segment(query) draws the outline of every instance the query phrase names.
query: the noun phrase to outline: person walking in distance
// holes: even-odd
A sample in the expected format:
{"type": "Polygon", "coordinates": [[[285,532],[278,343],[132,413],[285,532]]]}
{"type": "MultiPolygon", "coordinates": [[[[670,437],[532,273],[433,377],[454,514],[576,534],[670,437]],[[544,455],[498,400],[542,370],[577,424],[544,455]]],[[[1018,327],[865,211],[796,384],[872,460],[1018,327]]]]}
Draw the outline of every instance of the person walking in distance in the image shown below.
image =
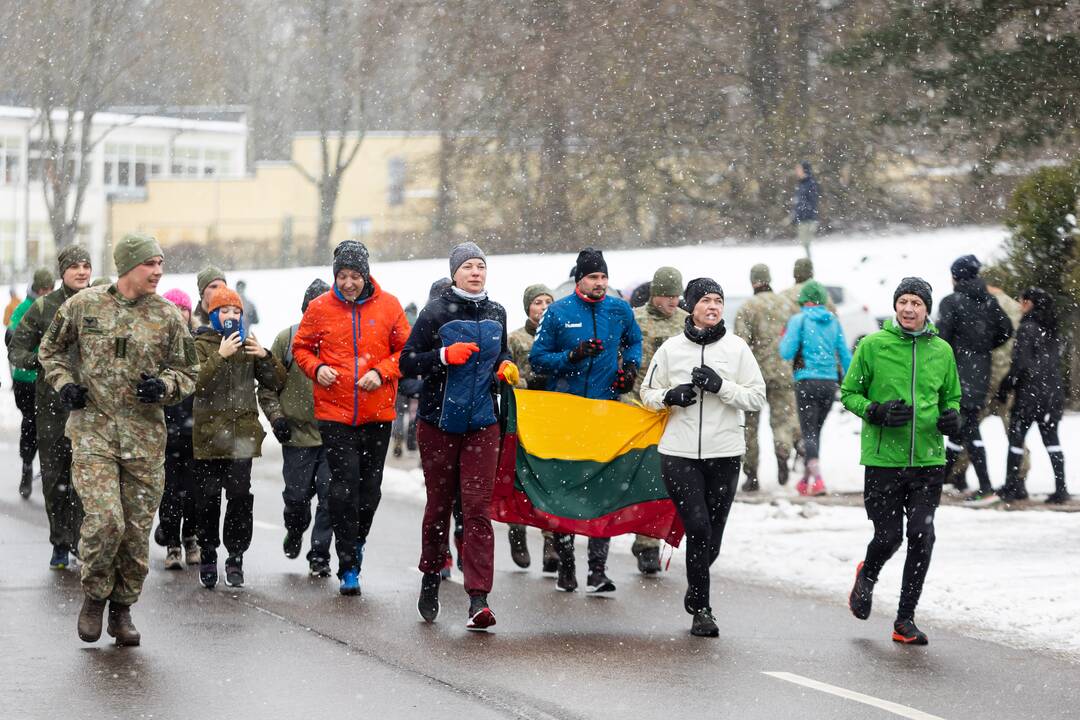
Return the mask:
{"type": "MultiPolygon", "coordinates": [[[[616,400],[623,394],[632,391],[641,362],[642,335],[629,304],[608,294],[607,264],[601,251],[588,247],[579,253],[574,270],[575,292],[550,305],[540,324],[530,356],[532,370],[548,377],[547,390],[568,393],[591,399],[616,400]]],[[[588,545],[588,588],[590,592],[606,593],[615,591],[615,585],[606,574],[610,538],[590,538],[588,545]]],[[[560,561],[557,590],[570,593],[578,588],[572,535],[558,534],[555,539],[560,561]]]]}
{"type": "Polygon", "coordinates": [[[80,538],[81,580],[84,598],[77,625],[79,638],[92,643],[101,636],[104,609],[108,603],[108,633],[120,645],[139,645],[142,637],[132,622],[130,608],[139,598],[149,565],[149,534],[163,492],[166,433],[163,406],[177,403],[194,390],[197,360],[191,337],[177,308],[155,293],[163,272],[164,253],[152,237],[129,233],[115,246],[113,256],[119,278],[115,284],[84,289],[61,306],[41,343],[40,359],[46,382],[58,392],[62,402],[71,411],[66,430],[72,449],[71,477],[86,512],[80,538]]]}
{"type": "Polygon", "coordinates": [[[736,491],[741,457],[745,451],[745,437],[741,426],[744,411],[758,412],[765,403],[766,389],[758,364],[744,340],[726,331],[723,316],[724,296],[721,286],[710,278],[699,278],[688,283],[684,297],[691,313],[684,322],[684,333],[665,341],[653,356],[640,392],[646,406],[656,410],[668,408],[671,414],[659,444],[662,478],[686,531],[686,560],[688,588],[684,600],[684,609],[693,616],[691,631],[694,636],[715,637],[720,633],[711,608],[709,570],[719,554],[727,519],[736,491]]]}
{"type": "MultiPolygon", "coordinates": [[[[748,344],[760,368],[765,381],[770,426],[773,438],[773,447],[777,465],[777,483],[782,486],[788,482],[789,463],[799,437],[798,416],[796,409],[794,383],[791,364],[780,357],[779,344],[789,319],[800,311],[797,304],[772,291],[770,270],[767,265],[757,264],[750,269],[750,280],[754,295],[740,306],[736,314],[734,332],[748,344]]],[[[743,491],[756,492],[760,488],[758,471],[759,461],[758,429],[760,424],[760,413],[748,411],[745,415],[746,452],[742,468],[746,478],[742,486],[743,491]]]]}
{"type": "Polygon", "coordinates": [[[398,361],[410,329],[398,298],[382,289],[370,271],[368,249],[358,240],[345,240],[335,248],[332,263],[334,281],[332,289],[309,302],[293,341],[293,356],[303,372],[314,381],[314,411],[330,471],[329,508],[338,561],[339,593],[352,597],[361,593],[361,571],[368,537],[380,501],[383,469],[389,446],[398,382],[401,377],[398,361]]]}
{"type": "Polygon", "coordinates": [[[277,392],[285,384],[286,372],[279,358],[272,355],[245,326],[241,300],[236,292],[222,286],[211,294],[207,307],[210,324],[199,328],[195,334],[195,347],[198,355],[199,369],[195,390],[193,441],[198,503],[198,530],[201,555],[199,583],[212,590],[218,582],[217,551],[223,540],[228,554],[225,563],[226,584],[234,588],[244,585],[243,557],[252,539],[254,497],[250,491],[252,459],[260,456],[265,433],[258,419],[257,388],[265,387],[277,392]],[[226,497],[226,508],[222,534],[221,499],[223,490],[226,497]]]}
{"type": "Polygon", "coordinates": [[[483,251],[472,242],[456,245],[449,257],[451,285],[422,309],[399,360],[403,375],[423,377],[417,434],[427,494],[422,530],[422,545],[419,569],[423,575],[417,609],[424,621],[433,622],[439,614],[440,572],[444,566],[454,496],[460,492],[464,531],[460,552],[463,560],[464,587],[469,599],[467,630],[483,630],[496,624],[488,599],[493,580],[494,538],[489,512],[495,480],[500,440],[497,412],[496,381],[516,385],[519,380],[518,368],[511,362],[507,341],[505,310],[486,295],[487,263],[483,251]]]}
{"type": "Polygon", "coordinates": [[[824,307],[827,293],[824,287],[812,280],[805,283],[800,294],[801,312],[789,320],[779,347],[780,356],[786,361],[794,363],[798,416],[805,448],[805,474],[796,487],[800,495],[823,495],[826,491],[820,468],[819,457],[821,433],[827,415],[834,401],[838,387],[838,376],[847,371],[851,360],[851,354],[838,319],[824,307]]]}
{"type": "Polygon", "coordinates": [[[858,345],[842,386],[842,401],[847,410],[864,419],[861,434],[861,462],[865,467],[864,505],[875,530],[863,561],[858,564],[854,585],[847,600],[854,617],[867,620],[871,612],[873,592],[883,566],[901,545],[906,518],[907,548],[898,609],[891,638],[898,643],[925,645],[929,639],[913,621],[935,543],[934,515],[941,496],[945,462],[943,435],[956,434],[960,429],[961,386],[952,350],[928,319],[932,304],[932,287],[916,276],[904,278],[894,292],[894,317],[885,321],[883,329],[865,337],[858,345]]]}
{"type": "Polygon", "coordinates": [[[69,434],[64,434],[70,411],[52,384],[47,382],[42,372],[39,351],[59,309],[64,303],[89,286],[92,270],[89,252],[81,245],[71,245],[61,250],[57,257],[61,286],[55,290],[34,301],[21,320],[9,348],[9,361],[13,367],[38,372],[35,388],[35,422],[43,491],[52,547],[50,568],[65,569],[72,565],[71,555],[77,555],[83,512],[82,504],[71,477],[72,447],[69,434]]]}
{"type": "MultiPolygon", "coordinates": [[[[332,525],[329,508],[330,470],[325,449],[315,416],[313,383],[295,360],[293,341],[300,328],[297,323],[283,330],[274,338],[270,353],[281,359],[287,373],[285,384],[277,391],[262,387],[257,391],[260,405],[282,447],[284,488],[283,492],[285,537],[283,543],[284,554],[291,559],[298,557],[302,548],[304,534],[312,522],[311,499],[318,498],[307,558],[311,577],[331,577],[330,558],[332,535],[332,525]]],[[[300,313],[306,313],[311,302],[330,291],[330,285],[317,278],[305,290],[300,313]]]]}
{"type": "Polygon", "coordinates": [[[798,239],[804,250],[806,258],[811,258],[811,245],[819,225],[819,203],[820,189],[811,167],[810,161],[802,160],[795,167],[795,175],[798,181],[792,209],[792,222],[796,227],[798,239]]]}

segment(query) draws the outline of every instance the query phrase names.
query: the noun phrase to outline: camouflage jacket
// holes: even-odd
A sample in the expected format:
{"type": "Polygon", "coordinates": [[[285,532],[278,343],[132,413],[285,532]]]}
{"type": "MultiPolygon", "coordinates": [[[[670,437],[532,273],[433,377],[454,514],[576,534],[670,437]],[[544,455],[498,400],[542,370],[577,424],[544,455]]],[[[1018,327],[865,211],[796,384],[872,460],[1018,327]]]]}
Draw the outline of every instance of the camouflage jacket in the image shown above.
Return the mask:
{"type": "Polygon", "coordinates": [[[792,364],[782,359],[779,353],[779,342],[786,328],[788,320],[799,311],[798,306],[785,295],[766,290],[756,294],[741,306],[736,315],[734,333],[746,341],[759,365],[766,383],[772,385],[793,385],[792,364]]]}
{"type": "Polygon", "coordinates": [[[640,400],[640,389],[653,356],[657,350],[667,339],[681,334],[684,330],[685,320],[689,314],[680,308],[676,308],[674,314],[669,317],[664,315],[649,302],[635,309],[634,316],[641,330],[642,336],[642,361],[637,375],[632,393],[624,397],[630,400],[640,400]]]}
{"type": "Polygon", "coordinates": [[[1011,364],[1012,350],[1015,343],[1015,338],[1022,316],[1020,304],[999,288],[992,288],[988,287],[988,291],[998,302],[1002,309],[1008,317],[1013,327],[1013,336],[1003,344],[992,351],[991,360],[991,373],[988,400],[995,396],[1001,383],[1009,372],[1011,364]]]}
{"type": "Polygon", "coordinates": [[[510,353],[514,363],[519,369],[520,379],[517,385],[519,388],[544,390],[546,386],[546,378],[538,375],[533,371],[529,358],[530,352],[534,343],[537,325],[528,319],[525,326],[516,330],[509,334],[507,340],[510,353]]]}
{"type": "Polygon", "coordinates": [[[175,404],[193,392],[198,367],[194,343],[177,308],[155,293],[132,300],[124,298],[114,285],[87,288],[61,306],[38,351],[46,382],[57,391],[70,382],[88,388],[87,408],[71,412],[66,429],[75,457],[96,456],[121,459],[164,458],[167,433],[162,406],[175,404]],[[145,374],[162,379],[166,395],[157,403],[141,403],[136,396],[136,386],[145,374]]]}
{"type": "MultiPolygon", "coordinates": [[[[804,283],[796,283],[796,284],[778,294],[788,299],[798,307],[798,299],[804,283]]],[[[837,309],[830,293],[827,300],[826,308],[835,315],[837,314],[837,309]]],[[[799,310],[796,307],[796,312],[799,310]]]]}

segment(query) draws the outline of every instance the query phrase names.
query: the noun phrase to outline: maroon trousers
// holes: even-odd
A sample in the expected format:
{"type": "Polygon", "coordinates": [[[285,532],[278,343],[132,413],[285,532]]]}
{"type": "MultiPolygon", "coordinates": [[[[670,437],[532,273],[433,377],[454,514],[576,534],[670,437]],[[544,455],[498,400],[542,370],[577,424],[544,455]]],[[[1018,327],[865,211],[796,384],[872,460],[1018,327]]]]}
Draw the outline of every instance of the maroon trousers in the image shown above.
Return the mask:
{"type": "Polygon", "coordinates": [[[461,554],[462,558],[465,590],[470,595],[487,594],[492,588],[494,555],[494,537],[489,513],[497,467],[500,438],[498,424],[464,434],[448,433],[420,419],[417,423],[417,437],[427,494],[422,531],[422,546],[419,568],[422,573],[437,573],[444,565],[453,504],[460,488],[464,531],[461,554]]]}

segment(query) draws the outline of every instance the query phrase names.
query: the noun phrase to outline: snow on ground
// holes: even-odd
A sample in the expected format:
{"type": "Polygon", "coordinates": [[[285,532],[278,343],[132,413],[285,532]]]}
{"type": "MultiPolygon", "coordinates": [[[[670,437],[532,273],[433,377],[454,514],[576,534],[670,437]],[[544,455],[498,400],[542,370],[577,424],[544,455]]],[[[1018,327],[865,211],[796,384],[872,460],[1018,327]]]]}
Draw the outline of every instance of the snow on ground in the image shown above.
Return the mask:
{"type": "MultiPolygon", "coordinates": [[[[934,624],[948,625],[972,635],[1020,646],[1056,650],[1080,660],[1080,517],[1075,513],[995,512],[945,506],[939,510],[934,561],[919,614],[931,632],[934,624]]],[[[714,589],[720,593],[725,576],[772,585],[845,603],[855,567],[871,535],[871,526],[861,508],[790,504],[783,498],[794,490],[776,486],[772,453],[763,452],[760,472],[764,490],[777,496],[773,505],[738,504],[733,511],[721,557],[714,569],[714,589]]],[[[1006,231],[996,227],[971,227],[915,233],[852,234],[821,240],[813,248],[817,278],[826,284],[842,286],[876,315],[889,314],[894,288],[902,276],[917,274],[932,282],[937,302],[951,291],[948,266],[959,255],[973,252],[986,262],[999,253],[1006,231]]],[[[706,274],[718,280],[730,296],[749,295],[749,267],[761,261],[770,265],[777,290],[791,285],[790,269],[802,250],[790,244],[741,246],[720,243],[698,246],[605,252],[613,285],[631,287],[650,278],[656,267],[670,264],[680,269],[686,280],[706,274]]],[[[328,267],[229,272],[230,285],[243,278],[263,320],[255,331],[267,345],[277,331],[297,321],[303,292],[313,278],[331,279],[328,267]]],[[[520,298],[525,287],[539,281],[554,286],[566,279],[574,254],[532,254],[489,257],[489,292],[506,307],[512,327],[521,325],[525,318],[520,298]]],[[[863,469],[858,465],[859,421],[836,405],[824,428],[822,467],[830,490],[861,491],[863,469]]],[[[430,282],[449,273],[446,259],[373,263],[373,274],[385,289],[407,302],[424,303],[430,282]]],[[[1006,448],[1001,422],[991,419],[982,426],[995,485],[1003,480],[1006,448]]],[[[387,467],[385,491],[421,500],[424,495],[421,471],[387,467]]],[[[874,604],[880,609],[896,607],[904,550],[884,570],[874,604]]],[[[1030,433],[1033,466],[1028,487],[1036,493],[1052,489],[1051,469],[1037,433],[1030,433]]],[[[20,418],[9,391],[0,393],[0,426],[11,432],[20,418]]],[[[1080,448],[1080,416],[1068,415],[1062,425],[1063,446],[1080,448]]],[[[194,275],[166,275],[160,291],[178,287],[195,295],[194,275]]],[[[1073,457],[1068,466],[1070,488],[1080,493],[1080,472],[1073,457]]],[[[681,551],[676,551],[670,580],[682,582],[681,551]]],[[[766,417],[762,417],[762,448],[771,446],[766,417]]],[[[629,538],[618,538],[615,546],[629,552],[629,538]]],[[[722,618],[724,602],[719,594],[713,601],[722,618]]],[[[6,356],[0,362],[0,372],[6,377],[6,356]]]]}

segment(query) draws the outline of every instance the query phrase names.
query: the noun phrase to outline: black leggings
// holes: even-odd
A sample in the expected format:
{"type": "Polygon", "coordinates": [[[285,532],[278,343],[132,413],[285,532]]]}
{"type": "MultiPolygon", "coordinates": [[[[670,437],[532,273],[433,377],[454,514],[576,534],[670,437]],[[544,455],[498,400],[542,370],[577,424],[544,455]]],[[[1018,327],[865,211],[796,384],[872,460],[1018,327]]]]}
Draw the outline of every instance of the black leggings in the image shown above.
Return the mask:
{"type": "Polygon", "coordinates": [[[13,381],[13,390],[16,404],[22,416],[19,447],[20,457],[23,463],[31,463],[37,451],[37,440],[35,398],[36,387],[34,382],[13,381]]]}
{"type": "Polygon", "coordinates": [[[727,457],[696,460],[661,454],[663,481],[685,528],[686,540],[686,560],[688,587],[684,603],[687,612],[692,613],[710,606],[710,567],[718,556],[727,519],[735,494],[740,465],[740,457],[727,457]]]}
{"type": "Polygon", "coordinates": [[[981,491],[987,493],[993,491],[989,476],[985,448],[980,432],[981,412],[980,408],[970,409],[961,408],[961,412],[963,423],[960,434],[956,438],[960,444],[953,443],[950,439],[946,437],[946,478],[950,475],[951,468],[960,456],[963,450],[967,450],[971,465],[975,470],[981,491]]]}
{"type": "Polygon", "coordinates": [[[253,496],[250,491],[252,458],[240,459],[195,460],[195,476],[197,485],[197,528],[202,564],[214,564],[217,559],[217,549],[223,540],[230,557],[240,557],[250,546],[253,529],[253,496]],[[222,489],[226,497],[226,509],[223,527],[223,533],[219,533],[222,489]]]}
{"type": "Polygon", "coordinates": [[[804,443],[806,460],[815,460],[819,458],[821,430],[834,401],[838,385],[834,380],[801,380],[796,383],[796,395],[799,424],[804,443]]]}
{"type": "Polygon", "coordinates": [[[165,468],[165,486],[159,509],[159,519],[161,531],[168,547],[178,547],[184,539],[197,536],[197,492],[192,440],[191,436],[183,436],[166,447],[165,468]]]}
{"type": "Polygon", "coordinates": [[[904,534],[904,518],[907,517],[907,536],[908,542],[897,619],[913,619],[928,569],[935,540],[934,513],[939,504],[944,477],[943,466],[904,468],[869,467],[865,468],[864,504],[867,515],[874,525],[874,536],[867,548],[864,566],[865,577],[875,584],[883,566],[900,547],[904,534]]]}
{"type": "Polygon", "coordinates": [[[1008,433],[1009,449],[1005,487],[1007,491],[1021,490],[1020,471],[1023,459],[1024,440],[1032,425],[1037,424],[1041,434],[1042,440],[1050,458],[1054,473],[1056,491],[1063,493],[1067,491],[1065,477],[1064,456],[1058,433],[1058,428],[1062,413],[1053,411],[1040,414],[1016,412],[1011,413],[1008,433]]]}

